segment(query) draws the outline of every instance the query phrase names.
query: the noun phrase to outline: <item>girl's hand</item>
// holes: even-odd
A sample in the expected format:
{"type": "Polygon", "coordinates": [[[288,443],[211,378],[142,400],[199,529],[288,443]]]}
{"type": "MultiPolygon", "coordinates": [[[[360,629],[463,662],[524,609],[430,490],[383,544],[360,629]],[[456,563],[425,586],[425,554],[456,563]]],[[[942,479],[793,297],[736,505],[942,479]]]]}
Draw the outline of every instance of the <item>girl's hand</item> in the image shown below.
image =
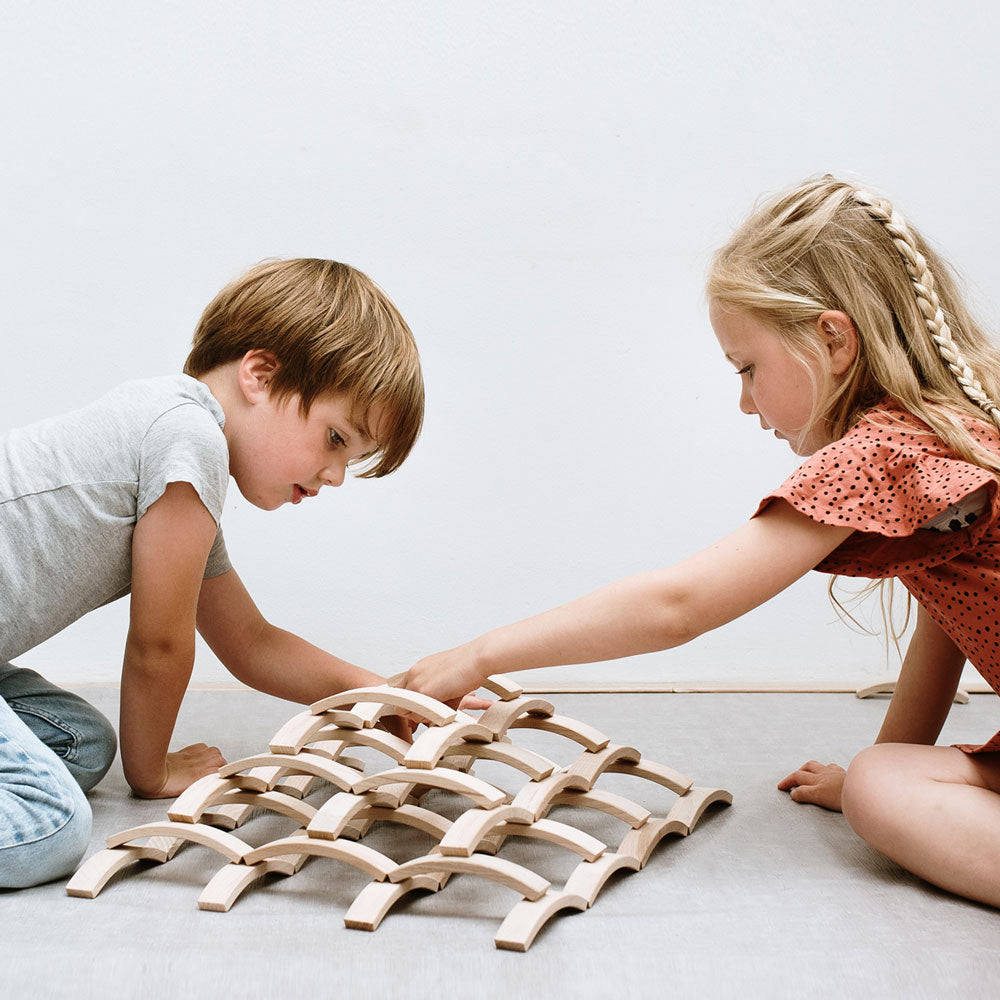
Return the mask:
{"type": "Polygon", "coordinates": [[[817,805],[832,811],[841,812],[841,793],[846,772],[844,768],[832,763],[823,765],[815,761],[809,761],[796,771],[784,778],[777,786],[779,790],[789,791],[793,801],[817,805]]]}
{"type": "Polygon", "coordinates": [[[474,708],[484,707],[482,700],[473,698],[462,701],[480,686],[487,677],[476,664],[470,652],[465,646],[432,655],[419,660],[402,678],[401,687],[428,695],[453,707],[474,708]]]}
{"type": "Polygon", "coordinates": [[[139,798],[172,798],[181,794],[187,787],[200,778],[213,773],[226,763],[219,748],[200,743],[166,754],[165,779],[163,784],[156,792],[132,789],[139,798]]]}

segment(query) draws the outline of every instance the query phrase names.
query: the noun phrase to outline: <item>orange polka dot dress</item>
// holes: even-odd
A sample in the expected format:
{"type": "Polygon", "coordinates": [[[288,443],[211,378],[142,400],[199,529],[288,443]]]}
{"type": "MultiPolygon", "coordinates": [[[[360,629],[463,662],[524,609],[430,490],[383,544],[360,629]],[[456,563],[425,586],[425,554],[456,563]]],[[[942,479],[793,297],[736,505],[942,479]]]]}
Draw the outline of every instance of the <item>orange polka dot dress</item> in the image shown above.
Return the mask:
{"type": "MultiPolygon", "coordinates": [[[[924,423],[896,405],[886,402],[840,439],[808,458],[781,486],[762,501],[758,513],[772,500],[780,497],[811,518],[822,523],[855,528],[854,532],[815,568],[821,572],[865,578],[897,577],[996,691],[1000,694],[1000,491],[996,475],[955,455],[924,423]],[[924,526],[954,505],[960,505],[978,490],[985,496],[981,514],[942,533],[924,526]]],[[[1000,456],[1000,432],[990,424],[970,421],[966,425],[980,446],[1000,456]]],[[[972,753],[1000,750],[999,733],[981,746],[962,745],[961,749],[972,753]]]]}

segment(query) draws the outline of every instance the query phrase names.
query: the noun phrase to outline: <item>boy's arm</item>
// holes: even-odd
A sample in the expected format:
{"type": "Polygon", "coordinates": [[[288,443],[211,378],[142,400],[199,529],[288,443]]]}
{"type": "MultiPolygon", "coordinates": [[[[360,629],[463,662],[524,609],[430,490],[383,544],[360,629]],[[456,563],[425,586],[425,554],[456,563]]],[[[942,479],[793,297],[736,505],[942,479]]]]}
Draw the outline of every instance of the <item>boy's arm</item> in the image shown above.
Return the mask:
{"type": "MultiPolygon", "coordinates": [[[[875,742],[934,745],[952,705],[966,658],[951,639],[923,608],[918,605],[917,620],[883,724],[875,742]]],[[[795,802],[814,804],[836,811],[841,809],[841,792],[846,771],[838,765],[810,761],[778,783],[778,789],[789,791],[795,802]]]]}
{"type": "Polygon", "coordinates": [[[515,624],[496,629],[460,647],[422,659],[409,670],[403,685],[443,700],[453,700],[478,687],[489,674],[546,666],[599,661],[675,647],[734,619],[771,598],[815,566],[850,534],[852,529],[816,523],[781,499],[770,504],[760,515],[710,547],[669,568],[626,578],[569,604],[515,624]]]}
{"type": "Polygon", "coordinates": [[[357,687],[384,684],[384,678],[330,654],[295,635],[270,624],[261,614],[235,571],[230,570],[217,577],[203,581],[197,605],[197,628],[212,650],[236,678],[254,688],[287,700],[307,704],[339,691],[357,687]]]}
{"type": "Polygon", "coordinates": [[[199,744],[169,755],[168,748],[179,707],[187,686],[194,659],[195,612],[206,560],[216,533],[216,524],[190,483],[169,483],[162,495],[138,521],[133,533],[130,620],[123,665],[120,726],[122,760],[126,779],[136,794],[145,797],[173,797],[191,783],[224,763],[218,749],[199,744]]]}

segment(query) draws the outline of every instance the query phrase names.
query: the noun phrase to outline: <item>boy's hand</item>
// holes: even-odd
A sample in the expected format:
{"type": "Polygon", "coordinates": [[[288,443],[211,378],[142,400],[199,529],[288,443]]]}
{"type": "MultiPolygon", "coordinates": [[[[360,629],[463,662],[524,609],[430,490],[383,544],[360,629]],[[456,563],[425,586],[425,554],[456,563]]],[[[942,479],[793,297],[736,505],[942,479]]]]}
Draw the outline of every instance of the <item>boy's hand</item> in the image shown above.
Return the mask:
{"type": "Polygon", "coordinates": [[[431,655],[420,660],[405,674],[400,683],[401,687],[428,695],[453,707],[478,708],[483,700],[470,696],[482,684],[486,677],[475,664],[472,657],[463,646],[455,649],[431,655]]]}
{"type": "Polygon", "coordinates": [[[167,754],[165,767],[166,775],[164,783],[157,792],[145,792],[134,790],[136,795],[143,798],[173,798],[181,794],[187,787],[200,778],[213,773],[226,763],[218,747],[210,747],[203,743],[198,743],[167,754]]]}
{"type": "Polygon", "coordinates": [[[815,761],[808,761],[801,768],[784,778],[777,786],[779,790],[789,791],[793,801],[817,805],[832,811],[841,812],[841,794],[846,772],[844,768],[832,763],[823,765],[815,761]]]}

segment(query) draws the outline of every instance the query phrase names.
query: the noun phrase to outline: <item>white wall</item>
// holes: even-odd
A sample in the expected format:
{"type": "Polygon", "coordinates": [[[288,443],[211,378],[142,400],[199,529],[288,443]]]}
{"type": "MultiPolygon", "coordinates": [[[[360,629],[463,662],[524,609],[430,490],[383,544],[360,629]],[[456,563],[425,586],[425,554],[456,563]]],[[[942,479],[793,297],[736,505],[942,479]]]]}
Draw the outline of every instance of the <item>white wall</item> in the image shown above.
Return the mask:
{"type": "MultiPolygon", "coordinates": [[[[400,2],[37,3],[7,5],[1,52],[4,347],[0,428],[80,405],[122,379],[178,370],[201,308],[225,281],[266,255],[329,255],[362,267],[387,289],[416,331],[429,391],[425,433],[404,469],[384,481],[353,481],[309,504],[268,514],[247,506],[233,486],[225,515],[229,548],[240,574],[269,618],[374,669],[395,672],[428,653],[631,572],[677,560],[739,524],[795,464],[794,456],[737,411],[737,384],[708,327],[701,288],[709,254],[760,195],[824,170],[859,177],[887,192],[959,265],[987,322],[996,322],[998,262],[996,7],[986,3],[868,3],[400,2]]],[[[818,574],[746,619],[675,652],[548,672],[550,681],[865,681],[889,673],[881,640],[857,637],[835,621],[818,574]]],[[[61,682],[117,678],[127,609],[124,602],[87,618],[23,659],[61,682]]],[[[203,651],[194,679],[224,680],[224,670],[203,651]]]]}

